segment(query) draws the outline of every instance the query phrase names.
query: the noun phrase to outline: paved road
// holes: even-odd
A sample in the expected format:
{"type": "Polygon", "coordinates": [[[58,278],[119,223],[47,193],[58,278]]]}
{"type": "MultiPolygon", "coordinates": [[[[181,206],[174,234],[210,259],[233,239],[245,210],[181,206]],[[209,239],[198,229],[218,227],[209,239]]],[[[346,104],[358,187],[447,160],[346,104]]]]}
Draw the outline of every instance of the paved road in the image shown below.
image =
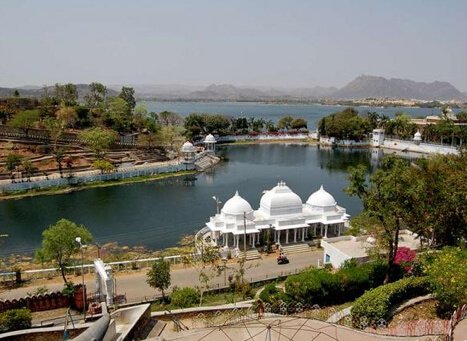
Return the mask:
{"type": "MultiPolygon", "coordinates": [[[[290,264],[277,265],[275,255],[269,255],[261,260],[249,261],[245,264],[246,271],[245,278],[250,281],[258,280],[285,274],[294,273],[307,267],[317,265],[318,259],[322,260],[323,254],[321,250],[289,255],[290,264]]],[[[160,293],[149,286],[146,282],[146,270],[139,272],[117,274],[117,294],[125,293],[129,302],[131,302],[160,293]]],[[[193,287],[199,285],[199,270],[190,266],[189,268],[180,268],[171,270],[171,278],[172,286],[183,287],[188,286],[193,287]]],[[[33,292],[39,287],[44,285],[33,285],[10,290],[0,293],[0,299],[9,299],[18,298],[26,296],[28,292],[33,292]]],[[[46,284],[49,291],[60,291],[63,287],[63,283],[54,280],[54,283],[46,284]]],[[[224,285],[224,274],[211,279],[210,286],[224,285]]],[[[95,283],[93,277],[87,275],[86,284],[90,292],[95,291],[95,283]]],[[[227,264],[232,268],[226,272],[227,276],[235,271],[234,268],[238,268],[238,265],[234,263],[227,264]]],[[[80,277],[71,279],[76,283],[82,281],[80,277]]]]}

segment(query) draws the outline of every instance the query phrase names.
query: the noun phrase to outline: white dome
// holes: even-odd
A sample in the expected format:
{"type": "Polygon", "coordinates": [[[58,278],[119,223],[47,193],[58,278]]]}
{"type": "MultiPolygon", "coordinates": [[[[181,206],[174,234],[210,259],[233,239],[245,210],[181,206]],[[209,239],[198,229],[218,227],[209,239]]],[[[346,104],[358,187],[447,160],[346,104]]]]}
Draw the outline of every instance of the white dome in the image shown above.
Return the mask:
{"type": "Polygon", "coordinates": [[[264,212],[271,216],[278,215],[297,214],[301,214],[303,206],[301,198],[295,193],[283,182],[279,182],[277,186],[270,190],[265,193],[262,197],[260,203],[260,209],[264,212]]]}
{"type": "Polygon", "coordinates": [[[242,217],[244,213],[247,213],[247,215],[251,215],[253,211],[253,210],[250,204],[238,194],[238,191],[236,191],[235,195],[225,203],[221,211],[223,214],[232,215],[237,215],[235,216],[242,215],[242,217]]]}
{"type": "Polygon", "coordinates": [[[181,149],[181,151],[186,153],[195,152],[196,150],[196,149],[192,143],[188,141],[186,141],[183,145],[181,149]]]}
{"type": "Polygon", "coordinates": [[[210,135],[207,135],[204,141],[204,143],[215,143],[217,142],[215,138],[212,134],[208,134],[210,135]]]}
{"type": "Polygon", "coordinates": [[[311,194],[306,203],[309,205],[317,207],[332,207],[336,205],[337,203],[334,198],[331,194],[324,190],[323,186],[321,185],[320,189],[317,191],[311,194]]]}
{"type": "Polygon", "coordinates": [[[414,140],[421,140],[421,134],[418,130],[414,135],[414,140]]]}

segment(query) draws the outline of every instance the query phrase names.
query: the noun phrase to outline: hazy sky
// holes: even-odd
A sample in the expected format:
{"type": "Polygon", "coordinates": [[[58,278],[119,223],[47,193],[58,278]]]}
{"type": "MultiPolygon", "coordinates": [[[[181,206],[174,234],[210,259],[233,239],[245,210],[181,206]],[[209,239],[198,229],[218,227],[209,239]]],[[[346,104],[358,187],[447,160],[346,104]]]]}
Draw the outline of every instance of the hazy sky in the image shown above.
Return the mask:
{"type": "Polygon", "coordinates": [[[175,84],[206,85],[212,83],[292,87],[341,86],[361,74],[377,75],[425,81],[441,80],[450,82],[463,91],[467,90],[467,1],[439,1],[423,0],[379,1],[375,0],[359,1],[253,1],[175,1],[115,1],[46,1],[0,0],[0,86],[39,85],[60,82],[84,82],[99,81],[109,84],[175,84]]]}

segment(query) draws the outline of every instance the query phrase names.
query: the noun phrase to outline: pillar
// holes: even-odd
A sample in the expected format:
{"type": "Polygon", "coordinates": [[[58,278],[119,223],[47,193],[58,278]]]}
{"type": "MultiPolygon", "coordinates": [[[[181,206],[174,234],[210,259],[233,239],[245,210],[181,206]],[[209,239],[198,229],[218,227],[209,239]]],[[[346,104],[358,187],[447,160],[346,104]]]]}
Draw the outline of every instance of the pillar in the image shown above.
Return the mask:
{"type": "Polygon", "coordinates": [[[297,239],[297,229],[294,229],[294,243],[296,243],[297,239]]]}
{"type": "Polygon", "coordinates": [[[306,241],[305,240],[305,237],[307,229],[307,227],[306,227],[302,229],[302,242],[306,241]]]}
{"type": "Polygon", "coordinates": [[[341,232],[341,224],[339,224],[338,227],[338,235],[340,238],[341,232]]]}
{"type": "Polygon", "coordinates": [[[328,226],[329,225],[325,225],[325,231],[324,238],[327,238],[328,226]]]}
{"type": "Polygon", "coordinates": [[[251,247],[254,248],[255,244],[255,234],[252,234],[251,237],[252,237],[251,240],[252,238],[251,247]]]}
{"type": "Polygon", "coordinates": [[[278,243],[280,244],[281,231],[279,230],[276,232],[278,233],[277,242],[278,243]]]}
{"type": "Polygon", "coordinates": [[[288,238],[289,240],[289,229],[286,229],[286,244],[288,244],[289,243],[288,238]]]}
{"type": "Polygon", "coordinates": [[[236,248],[239,248],[239,235],[237,235],[236,238],[236,248]]]}

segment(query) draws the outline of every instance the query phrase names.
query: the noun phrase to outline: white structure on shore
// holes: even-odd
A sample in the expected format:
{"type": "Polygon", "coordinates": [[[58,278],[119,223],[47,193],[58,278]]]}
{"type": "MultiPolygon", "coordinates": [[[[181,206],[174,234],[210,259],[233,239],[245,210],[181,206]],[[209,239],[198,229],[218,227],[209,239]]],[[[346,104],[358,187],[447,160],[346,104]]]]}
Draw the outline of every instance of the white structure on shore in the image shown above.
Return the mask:
{"type": "Polygon", "coordinates": [[[215,138],[212,134],[208,134],[205,138],[204,140],[205,148],[206,151],[211,153],[215,153],[215,146],[217,142],[215,138]]]}
{"type": "Polygon", "coordinates": [[[349,218],[345,208],[338,206],[333,196],[324,190],[323,186],[317,191],[311,194],[304,205],[301,198],[288,187],[282,180],[271,190],[265,191],[260,201],[260,206],[258,210],[253,210],[252,206],[237,193],[225,203],[220,213],[210,218],[206,225],[211,241],[216,245],[237,249],[241,248],[246,237],[246,243],[249,247],[253,247],[261,241],[268,241],[280,244],[288,244],[292,242],[303,242],[311,236],[320,236],[326,239],[329,234],[340,236],[349,218]]]}

